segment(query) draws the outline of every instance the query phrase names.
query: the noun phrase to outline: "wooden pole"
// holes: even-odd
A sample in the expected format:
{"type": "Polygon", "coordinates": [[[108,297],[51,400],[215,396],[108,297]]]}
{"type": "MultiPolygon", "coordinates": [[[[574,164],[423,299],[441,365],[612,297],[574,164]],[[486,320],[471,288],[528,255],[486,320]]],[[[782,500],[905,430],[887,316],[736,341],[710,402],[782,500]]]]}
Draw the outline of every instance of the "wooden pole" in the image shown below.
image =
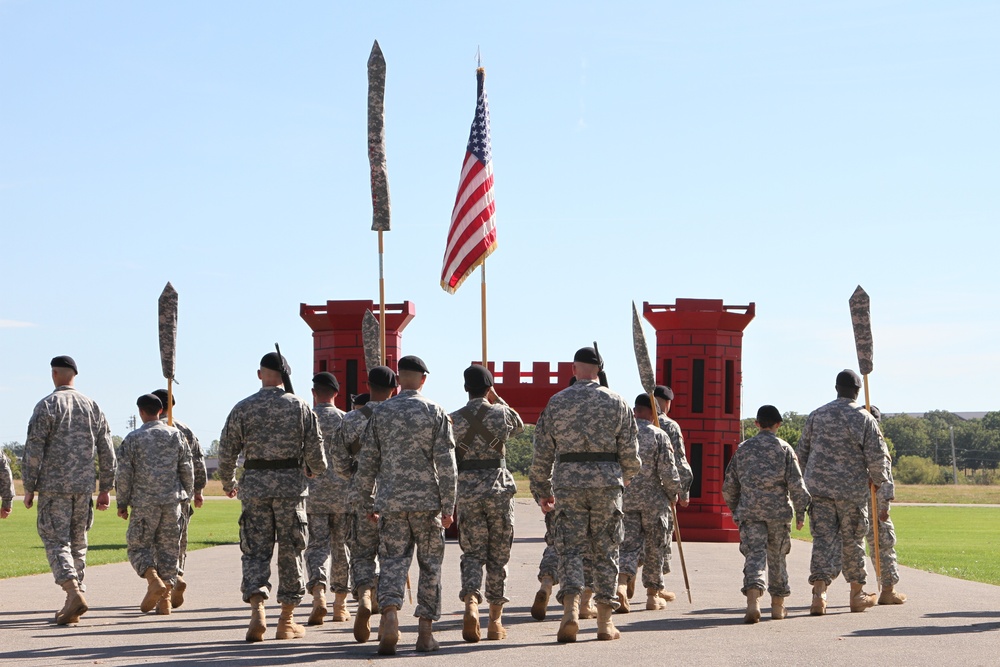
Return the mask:
{"type": "MultiPolygon", "coordinates": [[[[874,555],[877,585],[877,589],[881,591],[881,565],[879,541],[879,516],[876,486],[869,480],[871,503],[873,534],[873,544],[872,546],[874,555]]],[[[868,374],[863,376],[866,409],[871,414],[871,406],[869,389],[868,374]]]]}
{"type": "Polygon", "coordinates": [[[486,282],[485,259],[481,265],[481,273],[482,277],[481,288],[481,316],[482,338],[482,365],[488,368],[487,341],[487,316],[486,301],[487,287],[486,282]]]}
{"type": "Polygon", "coordinates": [[[383,259],[384,250],[383,239],[383,231],[379,229],[378,234],[379,270],[379,287],[380,311],[379,325],[380,353],[380,364],[385,365],[386,361],[385,312],[384,264],[383,259]]]}

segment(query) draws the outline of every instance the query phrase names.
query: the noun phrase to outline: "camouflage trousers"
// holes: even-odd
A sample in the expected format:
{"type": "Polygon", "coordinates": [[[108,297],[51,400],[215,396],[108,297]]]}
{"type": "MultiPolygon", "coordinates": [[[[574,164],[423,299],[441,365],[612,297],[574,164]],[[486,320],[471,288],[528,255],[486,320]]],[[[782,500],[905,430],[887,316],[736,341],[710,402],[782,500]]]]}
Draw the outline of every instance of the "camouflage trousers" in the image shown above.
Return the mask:
{"type": "Polygon", "coordinates": [[[555,512],[550,512],[544,515],[546,527],[545,538],[546,547],[543,551],[542,557],[539,564],[538,578],[540,582],[544,576],[550,577],[554,583],[559,583],[559,578],[558,574],[559,558],[554,545],[555,533],[554,524],[555,512]]]}
{"type": "MultiPolygon", "coordinates": [[[[881,571],[878,577],[880,584],[884,586],[893,586],[899,582],[896,551],[895,552],[896,537],[893,523],[890,518],[885,521],[878,521],[878,540],[881,571]]],[[[869,552],[874,569],[875,565],[875,552],[873,546],[875,544],[874,525],[870,525],[867,536],[869,552]]]]}
{"type": "Polygon", "coordinates": [[[645,588],[664,589],[663,567],[670,538],[669,530],[670,522],[668,513],[652,511],[630,511],[625,513],[623,518],[624,538],[620,551],[620,572],[635,576],[637,571],[641,552],[643,567],[642,581],[645,588]]]}
{"type": "Polygon", "coordinates": [[[406,578],[416,546],[419,571],[417,591],[417,605],[413,616],[436,621],[441,617],[441,569],[444,552],[445,541],[440,512],[422,512],[383,513],[378,520],[380,572],[377,596],[380,607],[402,605],[406,578]]]}
{"type": "Polygon", "coordinates": [[[743,586],[740,591],[745,595],[750,588],[765,590],[765,569],[767,573],[766,591],[773,596],[786,597],[790,595],[789,579],[786,564],[786,556],[790,551],[791,542],[790,538],[791,526],[788,521],[744,521],[739,524],[740,540],[740,551],[745,557],[743,586]]]}
{"type": "Polygon", "coordinates": [[[45,492],[39,494],[37,505],[37,530],[45,549],[47,558],[56,583],[60,585],[71,579],[76,579],[82,586],[85,574],[86,558],[88,544],[87,532],[93,524],[94,517],[93,500],[91,494],[56,494],[45,492]]]}
{"type": "Polygon", "coordinates": [[[350,568],[353,581],[352,593],[356,599],[361,587],[374,587],[377,574],[376,558],[378,553],[379,539],[378,525],[369,519],[366,511],[352,513],[347,542],[350,555],[350,568]]]}
{"type": "Polygon", "coordinates": [[[810,531],[813,538],[809,583],[820,581],[830,584],[843,568],[844,577],[850,583],[866,584],[864,540],[869,528],[868,511],[865,502],[843,501],[813,496],[809,511],[810,531]]]}
{"type": "Polygon", "coordinates": [[[244,601],[249,602],[251,596],[261,594],[267,600],[271,589],[270,577],[271,561],[276,541],[278,545],[278,602],[284,604],[299,604],[305,592],[302,554],[307,541],[308,525],[305,507],[305,497],[281,497],[277,498],[246,498],[242,500],[242,512],[239,519],[242,557],[242,578],[241,589],[244,601]]]}
{"type": "Polygon", "coordinates": [[[619,605],[616,592],[619,569],[619,550],[623,537],[622,491],[620,487],[555,489],[555,541],[560,560],[561,587],[557,595],[560,604],[566,594],[579,594],[588,582],[593,590],[597,604],[608,604],[615,610],[619,605]],[[590,560],[591,573],[588,577],[584,559],[590,560]]]}
{"type": "Polygon", "coordinates": [[[513,493],[504,493],[477,499],[460,500],[457,509],[461,519],[459,541],[462,550],[461,563],[461,576],[462,584],[459,597],[463,599],[470,593],[483,601],[483,570],[485,566],[486,574],[485,599],[492,605],[509,603],[506,590],[507,570],[513,539],[514,510],[513,493]]]}
{"type": "Polygon", "coordinates": [[[669,574],[671,570],[670,565],[672,554],[672,537],[674,530],[674,523],[673,512],[668,508],[666,515],[667,519],[667,533],[662,570],[663,574],[669,574]]]}
{"type": "Polygon", "coordinates": [[[305,551],[305,560],[308,579],[306,589],[311,592],[318,583],[325,589],[337,593],[346,593],[351,590],[349,586],[350,563],[347,542],[349,528],[353,515],[348,513],[308,513],[308,544],[305,551]]]}
{"type": "Polygon", "coordinates": [[[184,569],[186,561],[188,538],[188,531],[191,518],[195,512],[190,499],[187,499],[180,502],[180,515],[179,522],[180,530],[177,575],[181,577],[184,573],[184,569]]]}
{"type": "Polygon", "coordinates": [[[180,531],[182,508],[177,502],[164,505],[154,505],[131,508],[126,536],[128,558],[138,575],[142,577],[148,568],[153,567],[161,579],[166,583],[175,584],[178,573],[180,531]]]}

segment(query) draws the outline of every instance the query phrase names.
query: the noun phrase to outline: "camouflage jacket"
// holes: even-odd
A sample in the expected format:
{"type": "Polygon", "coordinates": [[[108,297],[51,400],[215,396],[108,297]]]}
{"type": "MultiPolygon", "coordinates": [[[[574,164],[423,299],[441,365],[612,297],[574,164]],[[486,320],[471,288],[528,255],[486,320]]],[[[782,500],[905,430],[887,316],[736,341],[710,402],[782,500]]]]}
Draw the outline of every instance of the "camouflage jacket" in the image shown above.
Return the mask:
{"type": "Polygon", "coordinates": [[[522,432],[524,427],[521,417],[501,399],[494,405],[484,398],[477,398],[467,402],[466,409],[473,419],[482,410],[481,424],[493,438],[492,442],[486,440],[481,433],[470,431],[470,424],[461,410],[451,413],[456,450],[459,468],[475,464],[470,462],[482,462],[485,466],[496,461],[496,467],[488,469],[472,469],[460,470],[458,476],[458,499],[475,499],[503,493],[516,493],[516,485],[512,475],[506,467],[501,468],[500,463],[506,456],[505,444],[508,439],[522,432]]]}
{"type": "Polygon", "coordinates": [[[766,430],[762,430],[739,445],[726,470],[722,491],[724,499],[737,523],[741,521],[790,521],[794,507],[796,520],[803,520],[810,502],[810,495],[806,488],[795,452],[788,443],[766,430]]]}
{"type": "Polygon", "coordinates": [[[94,464],[95,454],[100,472],[98,488],[100,492],[110,492],[114,485],[116,461],[110,431],[105,417],[98,405],[71,386],[60,386],[37,404],[29,423],[22,463],[22,478],[25,493],[93,494],[96,476],[94,464]]]}
{"type": "Polygon", "coordinates": [[[621,487],[640,471],[641,461],[638,455],[637,426],[631,409],[621,396],[592,380],[578,382],[554,395],[540,416],[534,434],[534,454],[529,474],[531,491],[536,500],[552,496],[561,488],[592,488],[621,487]],[[560,461],[559,457],[568,454],[604,455],[616,460],[574,462],[560,461]]]}
{"type": "Polygon", "coordinates": [[[439,511],[446,515],[454,513],[457,471],[451,422],[443,408],[415,390],[404,390],[396,396],[380,404],[375,408],[363,434],[357,474],[354,481],[361,508],[378,512],[439,511]],[[373,503],[372,490],[378,483],[373,503]]]}
{"type": "Polygon", "coordinates": [[[338,440],[338,431],[345,413],[331,403],[320,403],[313,408],[317,415],[322,434],[329,466],[325,473],[308,480],[309,496],[306,507],[308,513],[321,514],[342,513],[350,511],[348,500],[349,482],[340,477],[333,469],[333,456],[338,440]]]}
{"type": "Polygon", "coordinates": [[[15,489],[13,481],[13,475],[11,467],[5,453],[0,450],[0,500],[2,509],[10,509],[12,506],[12,500],[15,494],[15,489]]]}
{"type": "Polygon", "coordinates": [[[659,414],[659,427],[666,432],[672,445],[675,464],[677,468],[681,486],[681,491],[678,495],[679,500],[687,501],[693,481],[693,472],[687,459],[682,431],[678,423],[664,414],[659,414]]]}
{"type": "MultiPolygon", "coordinates": [[[[197,438],[192,430],[185,424],[175,419],[173,421],[173,427],[178,429],[184,437],[191,452],[194,475],[194,493],[201,493],[207,484],[207,472],[204,453],[197,438]]],[[[160,421],[166,424],[168,419],[164,417],[160,421]]]]}
{"type": "Polygon", "coordinates": [[[315,475],[325,473],[327,465],[322,436],[316,415],[305,401],[279,387],[264,387],[258,392],[239,402],[229,414],[220,439],[219,452],[219,473],[226,493],[238,486],[240,498],[296,497],[308,495],[308,488],[303,466],[307,465],[315,475]],[[280,461],[297,459],[300,463],[294,468],[245,470],[238,484],[234,475],[238,458],[242,454],[248,460],[280,461]]]}
{"type": "Polygon", "coordinates": [[[332,457],[330,461],[331,468],[344,479],[351,480],[354,476],[357,466],[358,457],[362,444],[362,437],[367,426],[368,420],[374,409],[380,402],[371,400],[364,406],[360,406],[345,414],[336,435],[336,446],[332,447],[332,457]]]}
{"type": "Polygon", "coordinates": [[[681,482],[675,463],[672,444],[667,434],[647,420],[637,419],[639,455],[643,466],[623,492],[623,511],[634,511],[654,513],[664,513],[668,511],[670,502],[676,499],[681,489],[681,482]]]}
{"type": "Polygon", "coordinates": [[[164,505],[183,500],[193,494],[194,479],[191,453],[185,437],[180,430],[158,419],[143,424],[125,437],[118,450],[118,469],[116,477],[116,501],[118,508],[164,505]]]}
{"type": "Polygon", "coordinates": [[[868,495],[869,478],[877,487],[890,481],[890,459],[887,447],[877,422],[862,405],[848,398],[838,398],[812,412],[807,419],[796,448],[804,473],[805,484],[812,496],[864,503],[868,495]]]}

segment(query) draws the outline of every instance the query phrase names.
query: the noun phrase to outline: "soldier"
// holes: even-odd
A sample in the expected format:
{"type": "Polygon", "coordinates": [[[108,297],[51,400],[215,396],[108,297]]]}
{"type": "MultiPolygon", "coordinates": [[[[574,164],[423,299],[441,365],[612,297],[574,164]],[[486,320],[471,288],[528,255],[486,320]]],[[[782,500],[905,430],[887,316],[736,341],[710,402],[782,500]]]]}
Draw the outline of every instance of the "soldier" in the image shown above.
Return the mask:
{"type": "Polygon", "coordinates": [[[77,366],[70,356],[57,356],[50,361],[51,375],[55,390],[37,404],[30,420],[21,467],[25,508],[33,507],[35,493],[40,493],[37,527],[55,580],[67,593],[66,603],[54,619],[60,625],[75,623],[88,608],[83,596],[87,546],[87,532],[93,521],[93,494],[95,483],[95,455],[99,469],[97,509],[104,512],[110,505],[109,493],[114,483],[116,461],[110,432],[105,416],[97,405],[74,388],[77,366]]]}
{"type": "Polygon", "coordinates": [[[663,589],[663,563],[670,538],[670,503],[676,499],[681,489],[680,478],[675,464],[672,443],[665,432],[652,424],[653,414],[650,396],[644,393],[636,396],[634,410],[638,431],[638,445],[642,468],[623,493],[624,539],[621,549],[621,562],[618,583],[618,613],[629,613],[630,606],[627,588],[635,579],[640,551],[643,555],[643,581],[647,594],[646,610],[658,610],[666,608],[666,602],[660,594],[663,589]]]}
{"type": "MultiPolygon", "coordinates": [[[[180,502],[180,540],[177,573],[177,582],[172,589],[171,598],[171,608],[178,608],[183,604],[187,583],[183,578],[186,559],[189,524],[195,508],[200,509],[204,503],[203,491],[207,483],[207,472],[204,453],[196,436],[187,425],[173,418],[173,427],[179,430],[184,438],[191,452],[194,478],[194,490],[193,499],[186,498],[180,502]]],[[[176,395],[164,389],[157,389],[151,393],[159,398],[164,408],[161,413],[160,420],[166,423],[168,419],[167,405],[176,406],[176,395]]]]}
{"type": "MultiPolygon", "coordinates": [[[[894,589],[899,580],[896,549],[896,536],[893,523],[889,514],[889,504],[894,498],[894,483],[890,467],[888,483],[881,486],[877,495],[878,515],[878,539],[881,570],[878,575],[882,590],[878,600],[879,605],[903,604],[908,597],[894,589]]],[[[871,559],[875,567],[875,530],[874,522],[870,521],[867,537],[871,559]]],[[[879,424],[881,423],[881,413],[876,406],[870,406],[870,412],[879,424]]]]}
{"type": "Polygon", "coordinates": [[[129,521],[126,537],[129,560],[138,574],[148,581],[147,590],[139,608],[144,614],[155,609],[157,614],[170,615],[172,606],[171,592],[177,582],[179,557],[182,504],[193,493],[194,479],[191,453],[186,439],[179,429],[171,427],[159,419],[163,404],[153,393],[138,397],[137,404],[143,425],[126,436],[118,451],[118,472],[116,478],[116,500],[118,517],[129,521]]]}
{"type": "Polygon", "coordinates": [[[513,539],[514,497],[516,485],[505,461],[505,444],[508,439],[522,432],[524,427],[521,417],[496,394],[492,373],[484,366],[472,365],[464,371],[464,387],[470,399],[466,406],[452,413],[458,471],[458,510],[462,518],[459,540],[462,551],[461,564],[462,587],[459,595],[465,604],[462,638],[469,642],[479,642],[481,635],[478,606],[483,598],[483,567],[486,569],[486,598],[489,604],[488,640],[498,640],[507,637],[501,618],[504,603],[509,602],[506,589],[507,568],[513,539]]]}
{"type": "MultiPolygon", "coordinates": [[[[654,389],[654,397],[657,402],[660,428],[666,432],[673,447],[675,464],[678,470],[681,484],[681,490],[676,501],[682,507],[688,507],[690,496],[690,491],[693,481],[693,473],[687,458],[682,432],[679,424],[668,416],[674,397],[674,392],[669,386],[657,385],[654,389]]],[[[672,541],[667,540],[663,574],[670,574],[670,564],[672,553],[672,541]]],[[[673,592],[662,590],[660,594],[661,598],[668,602],[672,601],[677,598],[673,592]]],[[[669,516],[669,533],[673,534],[673,511],[669,516]]],[[[631,587],[629,594],[631,598],[631,587]]]]}
{"type": "Polygon", "coordinates": [[[5,452],[0,451],[0,502],[0,519],[5,519],[11,514],[13,498],[15,494],[15,489],[13,481],[13,473],[5,452]]]}
{"type": "Polygon", "coordinates": [[[869,480],[878,488],[889,481],[890,457],[880,430],[873,416],[855,401],[863,382],[854,371],[844,370],[837,375],[835,386],[838,398],[811,413],[807,419],[797,446],[806,485],[812,495],[809,517],[813,542],[809,582],[813,584],[812,615],[825,615],[827,588],[842,566],[844,577],[851,585],[850,606],[851,612],[862,612],[876,603],[875,595],[863,591],[866,578],[865,567],[864,538],[868,530],[868,492],[869,480]],[[841,558],[837,559],[836,550],[841,550],[841,558]]]}
{"type": "Polygon", "coordinates": [[[637,449],[637,428],[632,411],[622,397],[597,382],[603,361],[593,347],[584,347],[574,355],[574,372],[577,382],[553,396],[539,418],[534,435],[534,453],[529,475],[532,494],[544,513],[556,511],[555,525],[562,583],[557,597],[565,609],[557,636],[559,642],[574,642],[579,628],[580,594],[585,585],[584,558],[589,555],[592,560],[594,589],[598,612],[598,640],[612,640],[621,638],[610,617],[619,604],[616,594],[620,546],[622,539],[622,488],[641,469],[637,449]]]}
{"type": "Polygon", "coordinates": [[[270,593],[270,564],[276,541],[278,545],[278,601],[282,607],[276,631],[276,639],[302,638],[306,628],[294,622],[293,612],[305,593],[302,556],[307,536],[305,501],[308,491],[307,476],[325,473],[327,465],[318,419],[307,403],[284,389],[284,379],[290,372],[285,359],[276,353],[267,353],[261,360],[258,374],[262,387],[258,392],[239,402],[228,416],[219,444],[219,473],[227,496],[241,499],[240,536],[242,554],[242,596],[253,608],[246,639],[251,642],[262,641],[266,626],[264,603],[270,593]],[[237,459],[241,454],[246,457],[243,474],[238,484],[235,476],[237,459]]]}
{"type": "Polygon", "coordinates": [[[351,481],[349,503],[354,508],[351,528],[349,532],[349,545],[353,583],[353,594],[358,603],[354,626],[354,638],[361,644],[370,638],[370,618],[378,605],[374,599],[377,580],[376,558],[379,544],[378,525],[368,519],[368,509],[361,506],[358,501],[355,480],[362,436],[375,407],[391,397],[397,386],[396,374],[387,366],[378,366],[369,370],[368,381],[370,393],[357,396],[354,400],[355,409],[345,415],[337,434],[336,446],[331,448],[332,453],[331,466],[338,475],[351,481]]]}
{"type": "MultiPolygon", "coordinates": [[[[306,588],[313,596],[313,608],[308,620],[308,625],[321,625],[327,612],[325,593],[328,587],[335,595],[333,618],[335,622],[351,621],[345,598],[349,590],[349,557],[346,546],[349,518],[347,503],[349,483],[329,468],[326,473],[309,480],[309,492],[306,506],[309,525],[309,538],[305,556],[308,579],[306,588]]],[[[339,392],[339,382],[331,372],[320,372],[313,377],[314,410],[318,417],[328,458],[332,468],[332,451],[344,413],[333,404],[339,392]]]]}
{"type": "Polygon", "coordinates": [[[531,616],[537,620],[545,620],[547,613],[547,608],[554,584],[559,583],[558,572],[558,554],[555,548],[554,514],[549,512],[544,515],[546,527],[545,539],[546,545],[539,564],[538,579],[540,583],[540,588],[536,595],[531,608],[531,616]]]}
{"type": "Polygon", "coordinates": [[[364,432],[355,485],[363,506],[369,509],[370,518],[379,522],[379,558],[381,570],[377,594],[381,613],[379,655],[394,655],[399,636],[397,612],[402,602],[406,576],[416,546],[420,568],[417,605],[414,615],[420,620],[416,650],[423,653],[439,649],[431,624],[441,616],[441,566],[444,550],[444,529],[452,524],[456,495],[456,466],[451,422],[443,408],[420,394],[429,371],[423,361],[416,356],[404,356],[398,361],[400,394],[375,408],[364,432]],[[371,495],[377,481],[376,496],[371,495]]]}
{"type": "Polygon", "coordinates": [[[739,445],[727,468],[722,491],[725,500],[740,531],[740,551],[745,556],[744,579],[741,591],[747,598],[746,623],[757,623],[760,619],[759,599],[764,591],[764,573],[767,568],[767,589],[771,595],[771,618],[780,620],[787,616],[783,601],[790,593],[786,562],[790,547],[791,523],[793,504],[797,530],[801,530],[810,500],[795,453],[789,444],[775,435],[781,424],[781,414],[774,406],[764,405],[757,411],[756,424],[760,432],[739,445]]]}

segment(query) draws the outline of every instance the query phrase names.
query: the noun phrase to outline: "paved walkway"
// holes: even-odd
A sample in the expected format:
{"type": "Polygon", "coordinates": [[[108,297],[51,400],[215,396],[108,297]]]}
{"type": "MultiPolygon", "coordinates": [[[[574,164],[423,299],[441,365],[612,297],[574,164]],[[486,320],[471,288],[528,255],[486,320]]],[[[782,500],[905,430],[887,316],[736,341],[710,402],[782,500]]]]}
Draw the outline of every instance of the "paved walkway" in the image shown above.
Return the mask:
{"type": "MultiPolygon", "coordinates": [[[[742,558],[736,544],[685,544],[695,603],[687,603],[676,553],[668,587],[679,595],[666,611],[644,611],[644,595],[636,594],[636,611],[614,617],[624,636],[617,642],[596,642],[595,621],[583,621],[578,643],[561,646],[554,641],[560,612],[552,601],[547,621],[534,621],[528,612],[537,584],[535,577],[545,528],[539,512],[529,500],[517,500],[517,536],[510,567],[512,599],[506,614],[509,639],[469,645],[461,640],[461,603],[458,598],[458,545],[450,541],[446,548],[443,619],[435,625],[442,648],[437,654],[415,654],[416,622],[408,601],[400,615],[402,636],[397,657],[420,657],[422,665],[490,665],[517,661],[549,665],[619,665],[671,663],[689,665],[961,665],[965,667],[1000,664],[1000,588],[902,568],[900,589],[911,597],[904,606],[875,608],[856,615],[847,610],[848,586],[842,579],[831,586],[829,615],[819,618],[809,617],[808,567],[810,544],[794,541],[789,563],[793,591],[789,619],[749,626],[742,624],[742,558]]],[[[48,574],[0,581],[0,666],[123,665],[320,665],[391,659],[375,655],[376,643],[355,644],[349,622],[309,628],[305,639],[279,642],[272,639],[278,607],[269,600],[269,631],[265,643],[250,645],[242,641],[250,610],[239,598],[240,555],[238,546],[224,546],[192,552],[188,560],[188,594],[185,606],[166,617],[139,614],[138,605],[146,585],[125,563],[88,568],[88,602],[92,607],[77,627],[57,627],[50,621],[65,597],[48,574]]],[[[305,602],[298,619],[304,621],[309,609],[305,602]]],[[[416,583],[415,564],[410,577],[416,583]]]]}

